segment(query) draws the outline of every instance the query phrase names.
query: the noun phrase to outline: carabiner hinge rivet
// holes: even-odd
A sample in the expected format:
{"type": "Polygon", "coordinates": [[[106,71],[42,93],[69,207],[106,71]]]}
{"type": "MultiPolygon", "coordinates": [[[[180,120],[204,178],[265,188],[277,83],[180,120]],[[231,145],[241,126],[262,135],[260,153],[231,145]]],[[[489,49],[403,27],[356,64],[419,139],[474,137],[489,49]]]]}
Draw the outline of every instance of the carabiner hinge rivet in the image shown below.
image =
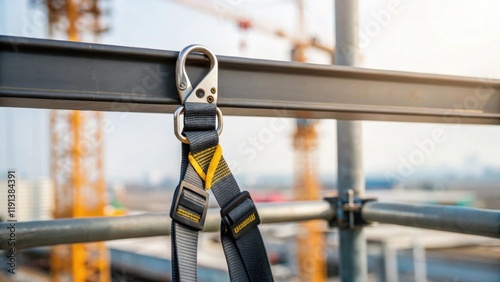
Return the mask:
{"type": "Polygon", "coordinates": [[[196,96],[201,99],[202,98],[205,96],[205,91],[202,89],[198,89],[196,92],[196,96]]]}
{"type": "Polygon", "coordinates": [[[186,83],[185,82],[181,82],[179,85],[179,89],[181,90],[185,90],[187,87],[186,83]]]}

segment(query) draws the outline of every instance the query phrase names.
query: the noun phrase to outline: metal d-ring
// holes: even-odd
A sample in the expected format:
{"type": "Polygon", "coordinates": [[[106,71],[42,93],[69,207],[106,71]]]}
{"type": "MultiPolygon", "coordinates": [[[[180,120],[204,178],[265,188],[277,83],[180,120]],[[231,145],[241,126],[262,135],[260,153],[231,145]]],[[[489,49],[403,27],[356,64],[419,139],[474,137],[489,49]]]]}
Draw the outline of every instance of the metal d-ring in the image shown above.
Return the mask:
{"type": "MultiPolygon", "coordinates": [[[[175,111],[174,116],[174,131],[175,135],[181,143],[189,144],[189,141],[187,137],[182,133],[183,129],[184,119],[184,106],[181,106],[175,111]]],[[[220,136],[222,132],[223,128],[223,118],[221,110],[217,107],[217,121],[218,123],[217,128],[217,132],[218,136],[220,136]]]]}
{"type": "Polygon", "coordinates": [[[182,50],[179,54],[176,66],[176,85],[182,105],[186,102],[203,103],[217,103],[218,83],[218,64],[216,56],[207,47],[200,45],[190,45],[182,50]],[[197,86],[193,88],[186,71],[186,62],[188,55],[193,52],[200,52],[210,59],[210,69],[208,73],[197,86]]]}

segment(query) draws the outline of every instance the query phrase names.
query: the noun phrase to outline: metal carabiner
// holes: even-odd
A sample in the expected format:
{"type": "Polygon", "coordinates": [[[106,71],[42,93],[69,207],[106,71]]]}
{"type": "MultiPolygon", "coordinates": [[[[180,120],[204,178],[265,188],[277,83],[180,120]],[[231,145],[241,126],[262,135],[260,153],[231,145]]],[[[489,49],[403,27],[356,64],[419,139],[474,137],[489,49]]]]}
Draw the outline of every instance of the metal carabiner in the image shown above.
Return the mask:
{"type": "MultiPolygon", "coordinates": [[[[176,69],[176,85],[180,99],[183,104],[187,102],[194,103],[212,103],[216,104],[218,91],[218,64],[216,56],[207,47],[200,45],[190,45],[181,51],[177,60],[176,69]],[[191,52],[200,52],[209,58],[210,62],[210,69],[208,73],[196,87],[193,87],[187,75],[185,64],[188,56],[191,52]]],[[[176,137],[183,143],[189,144],[189,141],[186,136],[182,134],[184,122],[183,116],[184,110],[184,106],[180,106],[174,113],[174,132],[176,137]]],[[[218,107],[217,110],[217,119],[218,123],[217,128],[217,132],[220,137],[223,127],[223,118],[222,113],[218,107]]]]}
{"type": "Polygon", "coordinates": [[[186,102],[205,103],[217,103],[218,69],[218,64],[216,56],[207,48],[201,45],[190,45],[181,51],[177,60],[176,69],[176,84],[180,99],[183,104],[186,102]],[[210,59],[210,69],[208,73],[196,87],[193,87],[187,75],[185,64],[188,56],[191,52],[201,52],[210,59]],[[191,94],[195,93],[195,95],[191,94]]]}

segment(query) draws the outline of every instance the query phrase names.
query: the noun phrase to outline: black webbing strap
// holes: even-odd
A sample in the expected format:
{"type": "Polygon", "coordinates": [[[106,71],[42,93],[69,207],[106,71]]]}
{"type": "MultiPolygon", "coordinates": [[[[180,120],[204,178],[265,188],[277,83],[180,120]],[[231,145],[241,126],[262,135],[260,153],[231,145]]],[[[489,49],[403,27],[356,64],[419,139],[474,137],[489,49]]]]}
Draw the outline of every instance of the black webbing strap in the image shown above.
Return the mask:
{"type": "Polygon", "coordinates": [[[256,208],[247,191],[241,192],[235,180],[221,154],[216,128],[216,105],[205,103],[185,103],[184,120],[184,128],[183,132],[189,141],[189,145],[183,144],[182,151],[181,180],[176,190],[171,211],[172,221],[172,265],[173,281],[196,281],[196,267],[198,234],[202,227],[208,201],[208,195],[203,194],[207,182],[211,182],[207,185],[213,192],[217,201],[222,208],[221,239],[228,266],[231,281],[273,281],[272,275],[263,240],[257,226],[260,221],[256,208]],[[214,165],[213,158],[218,160],[214,165]]]}

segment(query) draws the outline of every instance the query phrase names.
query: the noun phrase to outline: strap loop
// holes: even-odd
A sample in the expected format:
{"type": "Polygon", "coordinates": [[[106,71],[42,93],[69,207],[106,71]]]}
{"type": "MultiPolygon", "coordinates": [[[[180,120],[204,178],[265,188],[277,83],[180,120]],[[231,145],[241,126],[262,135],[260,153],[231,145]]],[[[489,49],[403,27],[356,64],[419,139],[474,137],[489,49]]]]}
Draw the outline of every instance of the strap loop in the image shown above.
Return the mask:
{"type": "MultiPolygon", "coordinates": [[[[189,141],[187,137],[183,134],[184,116],[185,108],[184,106],[180,106],[174,113],[174,133],[178,140],[182,142],[182,143],[189,144],[189,141]]],[[[217,130],[217,134],[220,136],[222,132],[223,128],[223,116],[221,111],[218,107],[216,110],[217,123],[218,121],[217,130]]]]}

